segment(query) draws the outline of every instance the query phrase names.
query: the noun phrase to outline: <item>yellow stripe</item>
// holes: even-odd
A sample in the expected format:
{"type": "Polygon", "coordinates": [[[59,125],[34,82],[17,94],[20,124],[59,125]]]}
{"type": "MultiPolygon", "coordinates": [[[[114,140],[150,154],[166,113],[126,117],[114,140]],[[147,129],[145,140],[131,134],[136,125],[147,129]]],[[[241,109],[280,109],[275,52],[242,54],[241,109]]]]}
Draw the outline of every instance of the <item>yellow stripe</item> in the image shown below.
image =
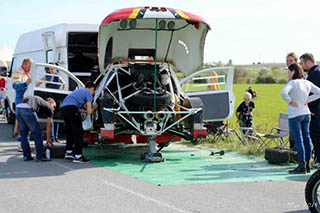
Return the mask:
{"type": "Polygon", "coordinates": [[[136,18],[136,17],[140,11],[140,9],[134,9],[131,14],[130,13],[129,19],[133,19],[136,18]]]}
{"type": "Polygon", "coordinates": [[[182,11],[176,10],[177,13],[184,19],[191,19],[186,15],[182,12],[182,11]]]}

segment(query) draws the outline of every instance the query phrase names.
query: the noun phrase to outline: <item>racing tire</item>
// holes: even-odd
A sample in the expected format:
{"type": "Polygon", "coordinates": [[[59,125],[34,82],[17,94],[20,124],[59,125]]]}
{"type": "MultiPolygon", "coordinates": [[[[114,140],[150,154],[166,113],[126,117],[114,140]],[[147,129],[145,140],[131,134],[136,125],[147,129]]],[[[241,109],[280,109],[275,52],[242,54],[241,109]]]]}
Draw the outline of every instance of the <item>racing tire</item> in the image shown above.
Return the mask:
{"type": "Polygon", "coordinates": [[[308,180],[306,185],[305,192],[305,197],[306,203],[309,209],[312,213],[315,213],[320,212],[320,204],[318,198],[318,197],[320,193],[320,187],[319,189],[320,184],[320,172],[318,169],[316,172],[312,174],[308,180]],[[319,193],[318,191],[319,190],[319,193]]]}
{"type": "MultiPolygon", "coordinates": [[[[154,104],[154,97],[153,95],[141,94],[137,94],[130,98],[130,100],[133,104],[140,105],[153,106],[154,104]]],[[[169,104],[170,102],[170,96],[167,94],[163,94],[165,95],[157,95],[156,98],[156,102],[157,106],[165,106],[169,104]]]]}
{"type": "Polygon", "coordinates": [[[5,112],[6,110],[6,119],[8,124],[14,124],[15,122],[15,118],[14,114],[11,110],[9,106],[10,105],[6,105],[5,112]]]}
{"type": "Polygon", "coordinates": [[[265,149],[265,158],[270,164],[285,163],[289,162],[290,161],[298,161],[297,158],[297,152],[289,149],[276,147],[274,148],[269,148],[265,149]]]}

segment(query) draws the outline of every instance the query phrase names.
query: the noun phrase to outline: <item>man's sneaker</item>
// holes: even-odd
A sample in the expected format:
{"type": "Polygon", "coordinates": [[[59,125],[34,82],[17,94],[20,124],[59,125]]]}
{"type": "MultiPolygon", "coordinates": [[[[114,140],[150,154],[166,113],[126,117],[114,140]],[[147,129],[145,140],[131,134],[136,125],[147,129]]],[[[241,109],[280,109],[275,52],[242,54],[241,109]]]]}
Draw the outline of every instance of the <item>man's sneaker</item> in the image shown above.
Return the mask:
{"type": "Polygon", "coordinates": [[[312,167],[312,168],[317,169],[320,167],[320,163],[317,162],[313,164],[312,167]]]}
{"type": "Polygon", "coordinates": [[[74,159],[74,157],[72,153],[65,153],[65,159],[72,160],[74,159]]]}
{"type": "Polygon", "coordinates": [[[76,163],[86,163],[90,161],[83,156],[79,157],[81,158],[74,158],[73,162],[76,163]]]}
{"type": "Polygon", "coordinates": [[[41,162],[50,161],[50,160],[44,157],[40,158],[36,158],[36,162],[41,162]]]}
{"type": "Polygon", "coordinates": [[[33,157],[23,157],[24,161],[29,161],[33,160],[33,157]]]}

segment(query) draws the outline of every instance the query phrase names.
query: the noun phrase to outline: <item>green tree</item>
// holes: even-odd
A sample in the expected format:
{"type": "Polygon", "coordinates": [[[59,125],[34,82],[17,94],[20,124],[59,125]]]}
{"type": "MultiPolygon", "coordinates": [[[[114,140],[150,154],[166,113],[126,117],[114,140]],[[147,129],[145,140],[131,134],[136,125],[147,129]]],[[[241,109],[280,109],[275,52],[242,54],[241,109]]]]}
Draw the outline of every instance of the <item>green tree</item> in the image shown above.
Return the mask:
{"type": "Polygon", "coordinates": [[[244,70],[238,67],[235,67],[234,76],[234,83],[246,83],[247,81],[248,76],[248,72],[247,72],[244,70]]]}
{"type": "Polygon", "coordinates": [[[216,64],[217,67],[219,67],[223,66],[223,63],[220,61],[219,60],[216,64]]]}
{"type": "Polygon", "coordinates": [[[267,76],[268,71],[266,70],[262,70],[257,74],[261,77],[263,77],[267,76]]]}

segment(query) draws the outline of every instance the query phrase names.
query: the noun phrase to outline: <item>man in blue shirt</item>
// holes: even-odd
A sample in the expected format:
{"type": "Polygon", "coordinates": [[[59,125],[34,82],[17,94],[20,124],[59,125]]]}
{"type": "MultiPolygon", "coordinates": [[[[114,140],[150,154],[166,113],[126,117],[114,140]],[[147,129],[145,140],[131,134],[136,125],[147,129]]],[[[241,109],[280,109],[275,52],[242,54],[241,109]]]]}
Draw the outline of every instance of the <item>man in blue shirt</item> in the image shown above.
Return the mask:
{"type": "Polygon", "coordinates": [[[74,91],[66,97],[63,101],[61,105],[61,110],[66,126],[67,135],[66,142],[66,150],[65,159],[73,159],[73,162],[78,163],[83,163],[88,161],[82,154],[83,132],[82,121],[80,113],[84,113],[91,114],[98,108],[98,106],[92,107],[93,94],[95,90],[95,86],[93,82],[89,81],[85,84],[85,88],[78,89],[74,91]],[[80,109],[86,105],[87,109],[80,109]]]}
{"type": "MultiPolygon", "coordinates": [[[[314,147],[316,159],[316,163],[320,163],[320,99],[317,100],[309,103],[308,102],[308,106],[311,112],[310,134],[312,142],[314,147]]],[[[307,80],[311,81],[312,83],[318,87],[320,87],[320,65],[316,65],[314,57],[311,53],[306,53],[299,57],[301,58],[300,59],[301,65],[303,68],[308,74],[307,80]]]]}

